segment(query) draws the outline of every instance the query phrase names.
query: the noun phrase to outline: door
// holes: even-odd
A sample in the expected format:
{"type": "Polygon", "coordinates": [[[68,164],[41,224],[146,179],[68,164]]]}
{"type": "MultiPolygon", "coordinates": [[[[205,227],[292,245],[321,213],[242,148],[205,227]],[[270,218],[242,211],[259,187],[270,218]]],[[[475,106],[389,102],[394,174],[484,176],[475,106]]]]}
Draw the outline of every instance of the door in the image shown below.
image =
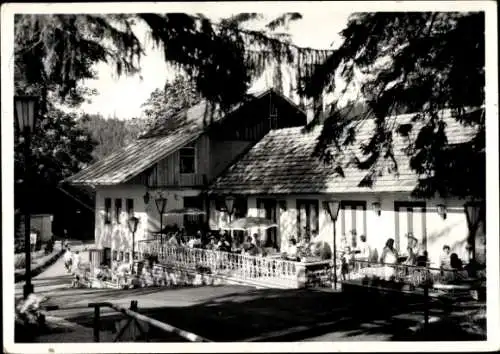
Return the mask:
{"type": "Polygon", "coordinates": [[[425,202],[401,202],[395,201],[395,246],[400,254],[406,254],[408,246],[412,246],[412,247],[416,253],[420,247],[427,248],[426,229],[426,206],[425,202]],[[416,237],[417,243],[415,244],[410,244],[408,236],[411,233],[415,239],[416,237]]]}
{"type": "MultiPolygon", "coordinates": [[[[201,230],[203,226],[203,222],[204,218],[203,215],[184,215],[183,220],[184,227],[188,235],[195,235],[196,231],[201,230]]],[[[183,202],[185,208],[194,208],[204,210],[203,205],[203,197],[199,196],[193,197],[184,197],[183,202]]]]}
{"type": "MultiPolygon", "coordinates": [[[[277,223],[277,201],[273,199],[257,199],[257,206],[259,217],[263,217],[277,223]]],[[[260,234],[261,242],[264,247],[272,247],[278,249],[280,242],[278,238],[278,228],[274,227],[270,228],[263,232],[259,232],[260,234]]]]}
{"type": "Polygon", "coordinates": [[[311,238],[313,230],[319,233],[319,225],[318,214],[319,204],[318,200],[305,200],[297,200],[297,242],[301,242],[307,234],[311,238]]]}
{"type": "Polygon", "coordinates": [[[340,217],[341,227],[341,235],[346,237],[347,245],[353,248],[357,247],[359,243],[359,237],[362,235],[366,235],[367,230],[366,223],[366,201],[341,201],[341,209],[342,213],[340,217]]]}

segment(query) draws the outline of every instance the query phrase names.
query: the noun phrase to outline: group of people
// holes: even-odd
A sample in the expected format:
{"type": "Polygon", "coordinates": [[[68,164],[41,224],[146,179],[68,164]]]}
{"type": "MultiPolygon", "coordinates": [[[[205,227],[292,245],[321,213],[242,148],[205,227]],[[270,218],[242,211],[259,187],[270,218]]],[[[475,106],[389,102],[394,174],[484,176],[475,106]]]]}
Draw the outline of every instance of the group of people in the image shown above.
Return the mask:
{"type": "Polygon", "coordinates": [[[71,287],[78,287],[81,277],[81,273],[80,269],[81,263],[81,258],[78,250],[72,252],[69,244],[65,243],[64,248],[65,246],[65,252],[63,256],[64,260],[64,264],[67,272],[73,275],[72,281],[71,283],[71,287]]]}
{"type": "Polygon", "coordinates": [[[181,231],[172,233],[166,242],[167,245],[172,246],[194,248],[246,254],[254,256],[259,255],[266,255],[266,249],[261,245],[259,234],[253,234],[252,236],[232,235],[226,230],[222,230],[217,232],[203,232],[198,229],[194,237],[186,238],[181,231]]]}

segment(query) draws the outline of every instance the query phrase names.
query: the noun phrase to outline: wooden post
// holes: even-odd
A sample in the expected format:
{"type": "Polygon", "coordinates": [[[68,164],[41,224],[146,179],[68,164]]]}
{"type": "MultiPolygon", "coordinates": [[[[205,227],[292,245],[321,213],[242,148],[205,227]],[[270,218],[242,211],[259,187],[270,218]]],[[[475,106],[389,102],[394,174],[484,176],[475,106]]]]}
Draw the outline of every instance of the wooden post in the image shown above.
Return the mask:
{"type": "Polygon", "coordinates": [[[94,333],[94,340],[95,342],[99,342],[100,340],[99,336],[100,328],[100,305],[99,307],[98,305],[94,307],[94,329],[93,327],[94,333]]]}
{"type": "Polygon", "coordinates": [[[430,270],[427,268],[425,268],[424,287],[424,335],[427,336],[427,333],[429,321],[429,274],[430,270]]]}

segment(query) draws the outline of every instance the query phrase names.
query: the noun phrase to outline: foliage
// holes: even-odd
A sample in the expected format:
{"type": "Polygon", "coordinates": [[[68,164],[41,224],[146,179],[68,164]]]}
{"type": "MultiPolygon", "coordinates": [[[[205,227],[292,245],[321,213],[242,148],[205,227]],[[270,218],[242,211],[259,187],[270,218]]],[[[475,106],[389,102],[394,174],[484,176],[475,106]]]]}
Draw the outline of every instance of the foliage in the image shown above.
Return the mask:
{"type": "MultiPolygon", "coordinates": [[[[32,186],[36,185],[37,189],[26,191],[24,184],[21,184],[25,175],[24,142],[24,137],[16,133],[14,142],[15,154],[14,175],[16,183],[15,187],[16,191],[29,193],[31,198],[36,198],[38,191],[56,186],[59,181],[75,173],[93,161],[92,152],[96,143],[92,139],[88,133],[79,127],[76,121],[76,115],[72,113],[67,113],[54,108],[46,112],[38,122],[37,126],[32,135],[31,148],[31,162],[28,171],[32,186]]],[[[15,193],[16,200],[24,193],[15,193]]]]}
{"type": "Polygon", "coordinates": [[[308,49],[304,50],[289,43],[286,36],[275,31],[302,16],[296,13],[286,13],[271,21],[260,31],[242,29],[242,25],[261,16],[253,13],[242,13],[223,20],[219,23],[214,23],[201,14],[194,15],[179,13],[161,14],[142,13],[118,15],[107,14],[63,15],[18,15],[15,19],[15,56],[16,88],[18,93],[36,93],[42,97],[42,107],[51,96],[65,103],[79,104],[87,97],[95,93],[84,88],[81,84],[83,79],[97,78],[92,65],[101,62],[113,64],[117,74],[133,74],[139,71],[140,59],[144,52],[143,45],[137,38],[133,30],[135,24],[141,22],[147,26],[150,37],[156,45],[163,47],[166,61],[176,68],[186,72],[194,81],[200,94],[210,102],[218,103],[227,108],[241,100],[244,96],[252,79],[257,77],[273,62],[291,62],[295,59],[300,62],[299,68],[311,71],[312,65],[325,58],[327,51],[308,49]]]}
{"type": "Polygon", "coordinates": [[[155,89],[147,100],[142,106],[146,121],[145,124],[147,128],[152,128],[163,123],[165,119],[174,115],[182,110],[190,107],[200,102],[201,100],[201,96],[198,92],[194,82],[183,76],[177,75],[172,82],[167,82],[163,89],[155,89]]]}
{"type": "Polygon", "coordinates": [[[136,120],[127,121],[116,118],[105,118],[98,114],[84,114],[78,121],[78,126],[89,134],[96,145],[92,153],[94,161],[97,161],[108,155],[114,151],[125,146],[133,141],[139,135],[139,127],[136,126],[136,120]]]}
{"type": "MultiPolygon", "coordinates": [[[[301,83],[301,91],[311,97],[335,90],[335,73],[340,72],[347,82],[354,81],[357,72],[363,74],[361,90],[369,109],[360,119],[373,118],[376,123],[376,128],[366,145],[364,161],[355,161],[359,167],[368,171],[366,181],[368,185],[383,171],[377,170],[377,162],[383,158],[393,159],[392,142],[393,120],[387,118],[397,110],[416,112],[413,121],[424,125],[413,145],[408,150],[411,168],[423,177],[414,193],[421,196],[431,196],[437,192],[443,196],[450,194],[462,196],[469,195],[484,196],[485,159],[484,154],[484,112],[466,114],[467,109],[484,106],[484,60],[485,40],[484,13],[413,13],[409,12],[393,13],[382,12],[353,14],[342,34],[345,42],[336,50],[301,83]],[[443,109],[451,109],[453,117],[465,125],[478,125],[478,133],[471,143],[458,146],[449,146],[441,113],[443,109]]],[[[352,144],[356,133],[355,129],[349,130],[349,139],[341,140],[347,123],[338,109],[334,107],[330,118],[325,123],[317,154],[324,158],[325,146],[333,143],[338,148],[352,144]]],[[[405,130],[411,130],[410,124],[405,130]]]]}

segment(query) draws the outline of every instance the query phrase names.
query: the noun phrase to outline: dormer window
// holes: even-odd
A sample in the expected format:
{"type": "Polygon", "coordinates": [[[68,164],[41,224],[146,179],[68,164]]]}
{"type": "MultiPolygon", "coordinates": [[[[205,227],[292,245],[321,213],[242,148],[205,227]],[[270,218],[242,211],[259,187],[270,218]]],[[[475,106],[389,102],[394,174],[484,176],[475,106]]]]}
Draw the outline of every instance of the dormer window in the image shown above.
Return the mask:
{"type": "Polygon", "coordinates": [[[196,173],[196,152],[195,143],[191,143],[180,149],[179,156],[180,174],[192,174],[196,173]]]}

